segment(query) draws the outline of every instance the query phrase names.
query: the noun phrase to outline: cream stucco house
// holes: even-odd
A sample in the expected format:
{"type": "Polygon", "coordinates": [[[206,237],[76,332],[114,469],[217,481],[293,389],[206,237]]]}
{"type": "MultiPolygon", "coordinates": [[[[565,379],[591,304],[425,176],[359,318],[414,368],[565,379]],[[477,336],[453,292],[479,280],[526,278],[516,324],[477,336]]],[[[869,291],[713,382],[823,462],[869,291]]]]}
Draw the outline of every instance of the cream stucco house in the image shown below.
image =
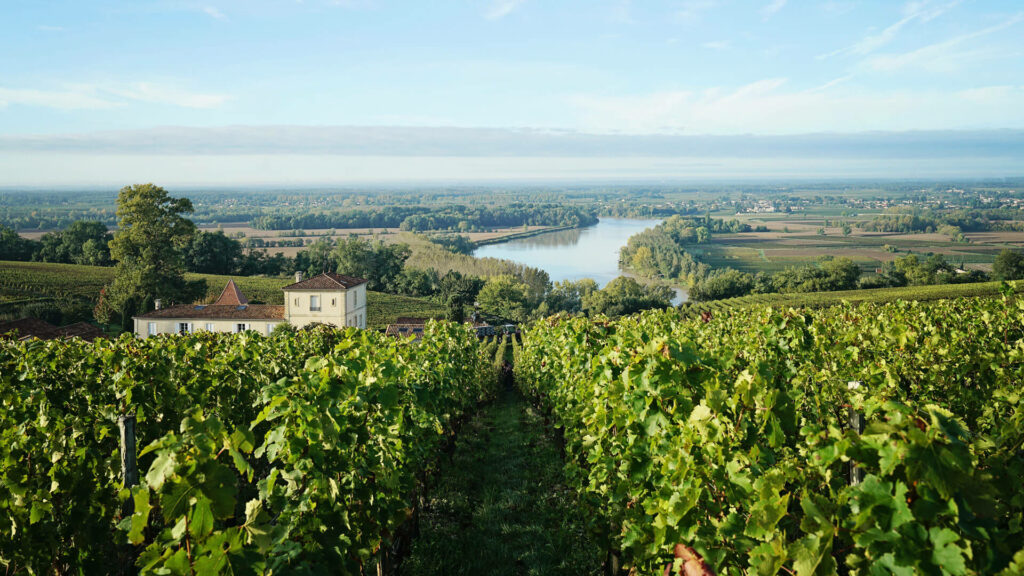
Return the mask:
{"type": "Polygon", "coordinates": [[[332,273],[325,273],[302,281],[300,274],[296,276],[296,283],[283,287],[285,305],[272,305],[250,304],[233,281],[229,281],[219,298],[210,305],[181,305],[163,308],[158,305],[156,310],[133,318],[135,336],[142,338],[152,335],[173,333],[186,334],[204,330],[214,332],[238,332],[253,330],[263,334],[270,334],[276,326],[286,322],[298,328],[314,323],[331,324],[340,327],[366,327],[366,280],[332,273]]]}

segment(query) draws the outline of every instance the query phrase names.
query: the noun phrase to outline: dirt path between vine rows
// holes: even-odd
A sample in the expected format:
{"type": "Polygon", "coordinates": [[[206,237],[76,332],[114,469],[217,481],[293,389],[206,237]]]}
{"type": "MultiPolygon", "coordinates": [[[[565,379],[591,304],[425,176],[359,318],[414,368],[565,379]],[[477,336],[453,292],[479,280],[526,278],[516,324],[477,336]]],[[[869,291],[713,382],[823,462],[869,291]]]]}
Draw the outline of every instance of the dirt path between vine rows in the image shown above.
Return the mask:
{"type": "Polygon", "coordinates": [[[564,486],[562,463],[555,440],[544,425],[542,416],[516,391],[505,390],[462,429],[450,461],[444,462],[420,519],[420,536],[414,540],[410,557],[402,564],[402,576],[453,575],[560,575],[583,576],[601,574],[602,553],[586,535],[584,518],[572,492],[564,486]]]}

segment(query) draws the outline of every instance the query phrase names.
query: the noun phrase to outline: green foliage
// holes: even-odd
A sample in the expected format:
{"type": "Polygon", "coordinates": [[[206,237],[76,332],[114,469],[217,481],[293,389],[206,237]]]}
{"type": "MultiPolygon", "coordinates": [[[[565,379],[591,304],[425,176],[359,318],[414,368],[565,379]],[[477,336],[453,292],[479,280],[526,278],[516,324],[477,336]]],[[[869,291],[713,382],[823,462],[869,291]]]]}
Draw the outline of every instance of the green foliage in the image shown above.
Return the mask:
{"type": "Polygon", "coordinates": [[[146,310],[152,300],[163,299],[170,303],[189,303],[200,297],[205,288],[199,284],[185,281],[184,249],[192,239],[195,229],[194,224],[184,216],[192,211],[192,203],[186,198],[171,198],[163,188],[149,184],[122,187],[118,196],[118,230],[109,244],[111,258],[116,261],[114,281],[107,290],[105,301],[108,307],[100,311],[102,321],[108,321],[111,316],[119,315],[123,318],[146,310]]]}
{"type": "Polygon", "coordinates": [[[512,275],[500,275],[488,279],[478,294],[477,299],[481,311],[485,314],[493,317],[500,321],[519,322],[525,321],[528,315],[530,298],[529,287],[512,275]]]}
{"type": "Polygon", "coordinates": [[[1024,545],[1023,506],[1019,480],[1024,472],[1024,413],[1019,384],[1024,373],[1024,300],[1006,299],[965,299],[924,304],[903,302],[798,311],[756,306],[689,318],[674,311],[650,312],[618,320],[569,318],[543,320],[526,329],[514,360],[518,385],[545,408],[565,434],[567,479],[587,504],[593,530],[641,574],[660,573],[678,542],[694,547],[719,573],[872,574],[990,574],[1007,568],[1024,545]],[[868,426],[860,434],[848,426],[849,409],[862,413],[868,426]],[[857,464],[865,479],[851,486],[849,464],[857,464]]]}
{"type": "Polygon", "coordinates": [[[672,296],[671,288],[661,285],[651,285],[643,284],[630,277],[621,276],[612,280],[601,290],[587,290],[586,285],[581,296],[581,308],[589,315],[595,315],[618,316],[632,314],[644,310],[669,307],[672,296]]]}
{"type": "Polygon", "coordinates": [[[1024,255],[1017,251],[1003,249],[997,256],[993,265],[993,275],[996,280],[1014,280],[1024,278],[1024,255]]]}
{"type": "Polygon", "coordinates": [[[71,226],[59,232],[51,232],[43,235],[40,241],[42,246],[34,256],[35,261],[67,263],[100,266],[106,266],[111,264],[109,245],[112,236],[108,231],[107,226],[100,222],[82,220],[74,222],[71,226]]]}
{"type": "Polygon", "coordinates": [[[141,574],[359,574],[381,546],[386,546],[408,514],[418,479],[431,469],[457,421],[494,392],[496,384],[492,355],[480,353],[477,337],[465,326],[431,323],[417,345],[363,330],[280,331],[267,338],[254,334],[205,334],[99,341],[0,342],[0,564],[10,573],[107,573],[125,550],[137,554],[141,574]],[[122,486],[119,471],[117,416],[131,412],[136,414],[141,484],[129,490],[122,486]],[[121,508],[130,498],[135,513],[122,517],[121,508]]]}
{"type": "Polygon", "coordinates": [[[369,280],[368,288],[377,291],[395,292],[402,269],[411,252],[410,246],[403,244],[387,244],[380,240],[373,242],[352,236],[338,243],[330,255],[338,273],[363,278],[369,280]]]}

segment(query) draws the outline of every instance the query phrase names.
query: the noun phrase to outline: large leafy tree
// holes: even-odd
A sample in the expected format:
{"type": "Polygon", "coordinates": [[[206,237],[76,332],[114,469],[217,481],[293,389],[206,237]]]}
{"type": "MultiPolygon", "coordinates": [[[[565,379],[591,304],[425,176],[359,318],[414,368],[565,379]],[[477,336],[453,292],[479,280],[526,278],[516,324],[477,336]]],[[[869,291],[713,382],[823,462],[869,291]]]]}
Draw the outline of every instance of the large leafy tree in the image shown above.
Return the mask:
{"type": "Polygon", "coordinates": [[[106,226],[102,222],[94,221],[76,221],[63,231],[45,234],[41,239],[42,247],[36,255],[37,259],[46,262],[72,263],[99,266],[110,265],[109,243],[112,237],[106,226]]]}
{"type": "Polygon", "coordinates": [[[236,273],[240,267],[243,256],[242,246],[237,240],[227,237],[222,231],[212,232],[197,231],[193,236],[186,253],[186,261],[188,269],[193,272],[219,274],[229,274],[236,273]]]}
{"type": "Polygon", "coordinates": [[[993,273],[996,279],[1001,280],[1014,280],[1024,278],[1024,254],[1009,249],[1005,249],[996,256],[993,266],[993,273]]]}
{"type": "Polygon", "coordinates": [[[145,311],[155,299],[162,299],[170,303],[194,301],[205,292],[204,282],[187,282],[184,276],[186,268],[184,252],[191,242],[195,231],[195,225],[183,215],[193,211],[191,201],[186,198],[173,198],[162,188],[153,184],[125,186],[119,192],[117,204],[118,229],[110,243],[111,258],[116,261],[115,279],[104,293],[104,309],[97,309],[97,317],[102,321],[108,321],[119,313],[124,321],[130,314],[145,311]]]}
{"type": "Polygon", "coordinates": [[[477,298],[481,310],[489,316],[505,321],[521,322],[527,319],[529,309],[528,305],[530,298],[528,285],[520,281],[517,277],[510,275],[500,275],[489,278],[481,289],[477,298]]]}
{"type": "Polygon", "coordinates": [[[382,241],[367,241],[351,235],[349,238],[338,243],[331,255],[336,265],[337,273],[369,279],[368,289],[376,291],[400,292],[399,281],[405,263],[411,254],[411,250],[407,244],[386,244],[382,241]]]}

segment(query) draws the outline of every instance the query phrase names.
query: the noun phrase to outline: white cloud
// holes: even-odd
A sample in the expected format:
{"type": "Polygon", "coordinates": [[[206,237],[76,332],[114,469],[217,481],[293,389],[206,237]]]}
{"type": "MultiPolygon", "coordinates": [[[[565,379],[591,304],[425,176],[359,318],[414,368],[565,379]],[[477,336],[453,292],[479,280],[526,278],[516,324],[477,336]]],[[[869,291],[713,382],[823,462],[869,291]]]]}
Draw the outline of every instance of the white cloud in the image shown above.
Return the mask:
{"type": "Polygon", "coordinates": [[[190,92],[174,86],[147,82],[135,82],[115,85],[74,84],[56,90],[24,89],[0,87],[0,106],[13,104],[64,110],[97,110],[121,107],[133,102],[169,105],[187,108],[215,108],[229,100],[230,96],[219,94],[207,94],[190,92]]]}
{"type": "Polygon", "coordinates": [[[229,95],[217,94],[194,93],[171,86],[145,82],[137,82],[110,88],[107,90],[113,94],[130,100],[158,104],[167,104],[180,107],[205,109],[218,107],[231,99],[229,95]]]}
{"type": "Polygon", "coordinates": [[[767,19],[777,13],[784,8],[787,3],[787,0],[772,0],[760,10],[763,19],[767,19]]]}
{"type": "Polygon", "coordinates": [[[65,30],[65,28],[61,26],[45,25],[37,25],[37,30],[45,32],[61,32],[65,30]]]}
{"type": "Polygon", "coordinates": [[[792,134],[818,132],[858,132],[878,130],[959,129],[1024,127],[1024,108],[1018,104],[1024,97],[1024,87],[977,88],[969,91],[867,91],[850,88],[839,91],[827,89],[848,79],[844,77],[810,90],[784,90],[785,79],[767,79],[733,89],[716,88],[659,92],[643,95],[611,97],[587,95],[571,98],[569,103],[577,108],[579,129],[590,132],[641,134],[649,133],[690,134],[792,134]]]}
{"type": "Polygon", "coordinates": [[[694,21],[700,18],[703,13],[715,8],[718,4],[718,0],[685,0],[676,12],[676,17],[681,20],[688,22],[694,21]]]}
{"type": "Polygon", "coordinates": [[[119,103],[110,100],[98,94],[96,90],[88,88],[80,88],[53,91],[32,89],[16,89],[0,87],[0,104],[5,106],[13,104],[30,106],[43,107],[61,110],[106,109],[117,107],[119,103]]]}
{"type": "Polygon", "coordinates": [[[225,20],[227,19],[226,15],[217,8],[213,6],[204,6],[202,9],[203,12],[214,19],[225,20]]]}
{"type": "Polygon", "coordinates": [[[817,56],[817,59],[821,60],[844,54],[850,54],[862,56],[869,54],[883,47],[893,41],[904,27],[914,21],[928,22],[935,19],[955,7],[962,0],[954,0],[943,4],[935,5],[926,0],[918,2],[910,2],[903,7],[903,18],[885,28],[879,33],[866,36],[857,42],[849,46],[817,56]]]}
{"type": "Polygon", "coordinates": [[[967,41],[982,37],[1011,27],[1024,20],[1024,13],[1019,13],[1002,22],[987,28],[955,37],[901,54],[884,54],[872,57],[865,62],[865,66],[875,71],[894,72],[908,68],[920,68],[932,71],[953,71],[959,68],[963,63],[972,61],[978,58],[992,57],[993,53],[977,50],[959,51],[955,50],[967,41]]]}
{"type": "Polygon", "coordinates": [[[718,41],[712,41],[706,42],[701,45],[704,48],[717,51],[722,51],[726,50],[730,48],[729,42],[720,40],[718,41]]]}
{"type": "Polygon", "coordinates": [[[517,9],[526,0],[494,0],[484,15],[485,18],[491,20],[497,20],[505,17],[517,9]]]}

